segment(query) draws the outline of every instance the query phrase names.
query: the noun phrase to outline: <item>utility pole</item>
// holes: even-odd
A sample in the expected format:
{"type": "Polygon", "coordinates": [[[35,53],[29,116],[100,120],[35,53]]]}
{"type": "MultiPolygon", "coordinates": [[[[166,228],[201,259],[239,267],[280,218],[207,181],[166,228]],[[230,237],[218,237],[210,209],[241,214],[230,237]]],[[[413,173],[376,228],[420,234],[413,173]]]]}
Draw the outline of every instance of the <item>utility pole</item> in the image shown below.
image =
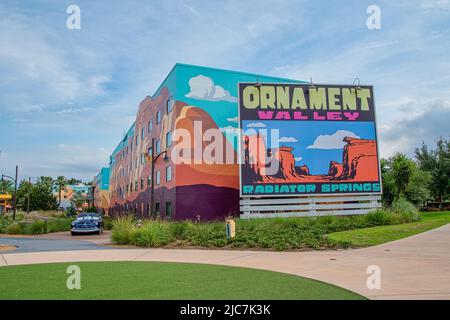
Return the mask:
{"type": "Polygon", "coordinates": [[[14,193],[13,204],[13,220],[15,220],[16,213],[17,197],[17,188],[18,170],[18,165],[16,165],[15,175],[15,179],[7,175],[2,174],[1,176],[1,180],[3,180],[5,177],[9,179],[15,183],[14,193]]]}
{"type": "Polygon", "coordinates": [[[154,206],[154,191],[155,187],[154,182],[154,174],[156,162],[161,155],[165,153],[164,160],[168,162],[167,150],[165,150],[159,153],[155,156],[154,157],[155,152],[154,147],[155,147],[154,138],[152,138],[151,156],[150,154],[151,160],[151,203],[150,201],[151,210],[150,210],[152,218],[156,218],[156,214],[154,206]]]}
{"type": "Polygon", "coordinates": [[[27,215],[29,214],[30,202],[31,185],[31,177],[29,177],[28,182],[29,183],[28,188],[27,206],[27,215]]]}
{"type": "Polygon", "coordinates": [[[15,184],[14,199],[13,204],[14,202],[13,219],[14,221],[16,216],[17,202],[17,188],[18,170],[18,165],[16,165],[15,176],[15,184]]]}

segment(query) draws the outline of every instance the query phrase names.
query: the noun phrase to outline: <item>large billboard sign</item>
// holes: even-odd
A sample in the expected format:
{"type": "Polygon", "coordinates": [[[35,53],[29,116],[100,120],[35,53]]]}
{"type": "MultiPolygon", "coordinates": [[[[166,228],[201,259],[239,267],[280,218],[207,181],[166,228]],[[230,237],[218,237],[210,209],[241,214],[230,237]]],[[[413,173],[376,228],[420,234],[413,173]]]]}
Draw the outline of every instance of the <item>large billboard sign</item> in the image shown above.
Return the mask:
{"type": "Polygon", "coordinates": [[[239,83],[239,108],[241,135],[241,143],[240,184],[241,196],[278,196],[322,194],[366,194],[381,193],[381,189],[374,104],[373,88],[369,86],[360,86],[278,83],[239,83]]]}

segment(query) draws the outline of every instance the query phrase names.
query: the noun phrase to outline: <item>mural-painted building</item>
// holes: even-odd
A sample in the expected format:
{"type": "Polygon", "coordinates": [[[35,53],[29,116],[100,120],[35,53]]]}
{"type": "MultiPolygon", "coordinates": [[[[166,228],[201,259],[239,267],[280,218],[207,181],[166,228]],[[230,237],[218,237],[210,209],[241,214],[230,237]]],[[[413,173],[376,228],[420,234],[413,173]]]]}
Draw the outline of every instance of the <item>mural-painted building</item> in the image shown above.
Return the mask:
{"type": "Polygon", "coordinates": [[[105,167],[100,170],[100,172],[94,177],[93,182],[94,205],[100,213],[108,215],[110,199],[109,188],[109,179],[110,167],[105,167]]]}
{"type": "MultiPolygon", "coordinates": [[[[86,202],[83,206],[84,208],[89,206],[88,201],[89,194],[91,191],[91,186],[81,183],[77,184],[73,184],[65,186],[61,191],[61,201],[60,208],[68,209],[67,208],[71,206],[71,201],[73,197],[76,193],[78,193],[84,197],[86,198],[86,202]]],[[[53,190],[53,195],[54,195],[57,200],[59,196],[59,191],[55,186],[53,190]]]]}
{"type": "Polygon", "coordinates": [[[294,83],[298,81],[233,71],[181,64],[176,64],[152,97],[148,96],[140,103],[135,121],[131,126],[110,156],[109,189],[109,214],[114,215],[129,213],[149,218],[150,214],[152,182],[150,154],[156,155],[167,149],[167,155],[159,157],[154,163],[154,212],[162,218],[175,219],[196,219],[199,215],[201,220],[216,219],[239,213],[239,171],[237,163],[238,143],[237,139],[238,117],[237,91],[239,82],[289,82],[294,83]],[[220,146],[220,152],[211,148],[212,142],[220,146]],[[199,143],[201,148],[195,148],[199,143]]]}
{"type": "Polygon", "coordinates": [[[0,193],[0,214],[5,213],[10,209],[11,209],[11,205],[12,195],[11,195],[7,193],[0,193]]]}

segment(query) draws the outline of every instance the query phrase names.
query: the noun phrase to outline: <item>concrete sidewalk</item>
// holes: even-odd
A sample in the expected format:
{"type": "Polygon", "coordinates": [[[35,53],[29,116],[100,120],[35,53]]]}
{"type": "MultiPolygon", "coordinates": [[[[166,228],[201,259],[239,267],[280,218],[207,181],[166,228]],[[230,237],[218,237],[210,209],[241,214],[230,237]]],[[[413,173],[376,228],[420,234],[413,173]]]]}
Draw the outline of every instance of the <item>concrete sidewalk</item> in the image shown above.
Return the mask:
{"type": "Polygon", "coordinates": [[[332,251],[290,252],[246,251],[214,250],[164,249],[144,249],[46,252],[22,253],[5,253],[1,255],[0,265],[13,265],[58,262],[93,261],[159,261],[201,263],[227,265],[262,269],[293,274],[334,284],[358,293],[372,299],[450,299],[450,224],[412,237],[365,249],[332,251]],[[381,269],[381,289],[369,290],[365,284],[369,275],[365,272],[370,265],[378,265],[381,269]]]}

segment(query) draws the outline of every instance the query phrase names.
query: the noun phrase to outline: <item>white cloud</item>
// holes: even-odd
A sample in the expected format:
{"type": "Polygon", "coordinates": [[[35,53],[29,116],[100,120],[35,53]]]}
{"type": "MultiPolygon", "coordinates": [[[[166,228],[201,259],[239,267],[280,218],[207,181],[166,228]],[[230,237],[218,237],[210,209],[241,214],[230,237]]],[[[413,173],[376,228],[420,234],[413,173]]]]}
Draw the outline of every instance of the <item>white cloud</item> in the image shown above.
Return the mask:
{"type": "Polygon", "coordinates": [[[330,135],[319,135],[315,140],[313,144],[307,147],[307,149],[342,149],[346,143],[342,140],[346,137],[361,138],[354,133],[350,131],[344,130],[337,130],[334,134],[330,135]]]}
{"type": "Polygon", "coordinates": [[[251,122],[253,123],[249,123],[245,126],[248,128],[262,128],[267,126],[264,123],[260,122],[251,122]]]}
{"type": "Polygon", "coordinates": [[[229,91],[225,90],[223,87],[214,84],[214,82],[211,78],[201,75],[197,75],[199,76],[194,77],[189,80],[190,92],[186,94],[186,97],[198,99],[202,100],[215,101],[223,101],[236,102],[237,98],[231,95],[229,91]]]}
{"type": "Polygon", "coordinates": [[[239,119],[237,118],[239,117],[235,117],[231,118],[227,118],[227,121],[235,123],[237,123],[239,119]]]}
{"type": "Polygon", "coordinates": [[[237,134],[239,130],[239,128],[231,126],[225,126],[227,127],[222,127],[221,126],[220,131],[228,133],[232,133],[232,134],[236,133],[237,134]]]}
{"type": "Polygon", "coordinates": [[[299,157],[294,157],[295,161],[301,161],[303,159],[300,155],[299,157]]]}
{"type": "Polygon", "coordinates": [[[285,142],[283,143],[292,142],[298,142],[298,140],[296,138],[292,137],[281,137],[279,140],[279,142],[285,142]]]}
{"type": "Polygon", "coordinates": [[[68,114],[79,113],[89,111],[94,109],[88,107],[76,108],[71,107],[69,108],[63,109],[56,112],[56,114],[68,114]]]}

